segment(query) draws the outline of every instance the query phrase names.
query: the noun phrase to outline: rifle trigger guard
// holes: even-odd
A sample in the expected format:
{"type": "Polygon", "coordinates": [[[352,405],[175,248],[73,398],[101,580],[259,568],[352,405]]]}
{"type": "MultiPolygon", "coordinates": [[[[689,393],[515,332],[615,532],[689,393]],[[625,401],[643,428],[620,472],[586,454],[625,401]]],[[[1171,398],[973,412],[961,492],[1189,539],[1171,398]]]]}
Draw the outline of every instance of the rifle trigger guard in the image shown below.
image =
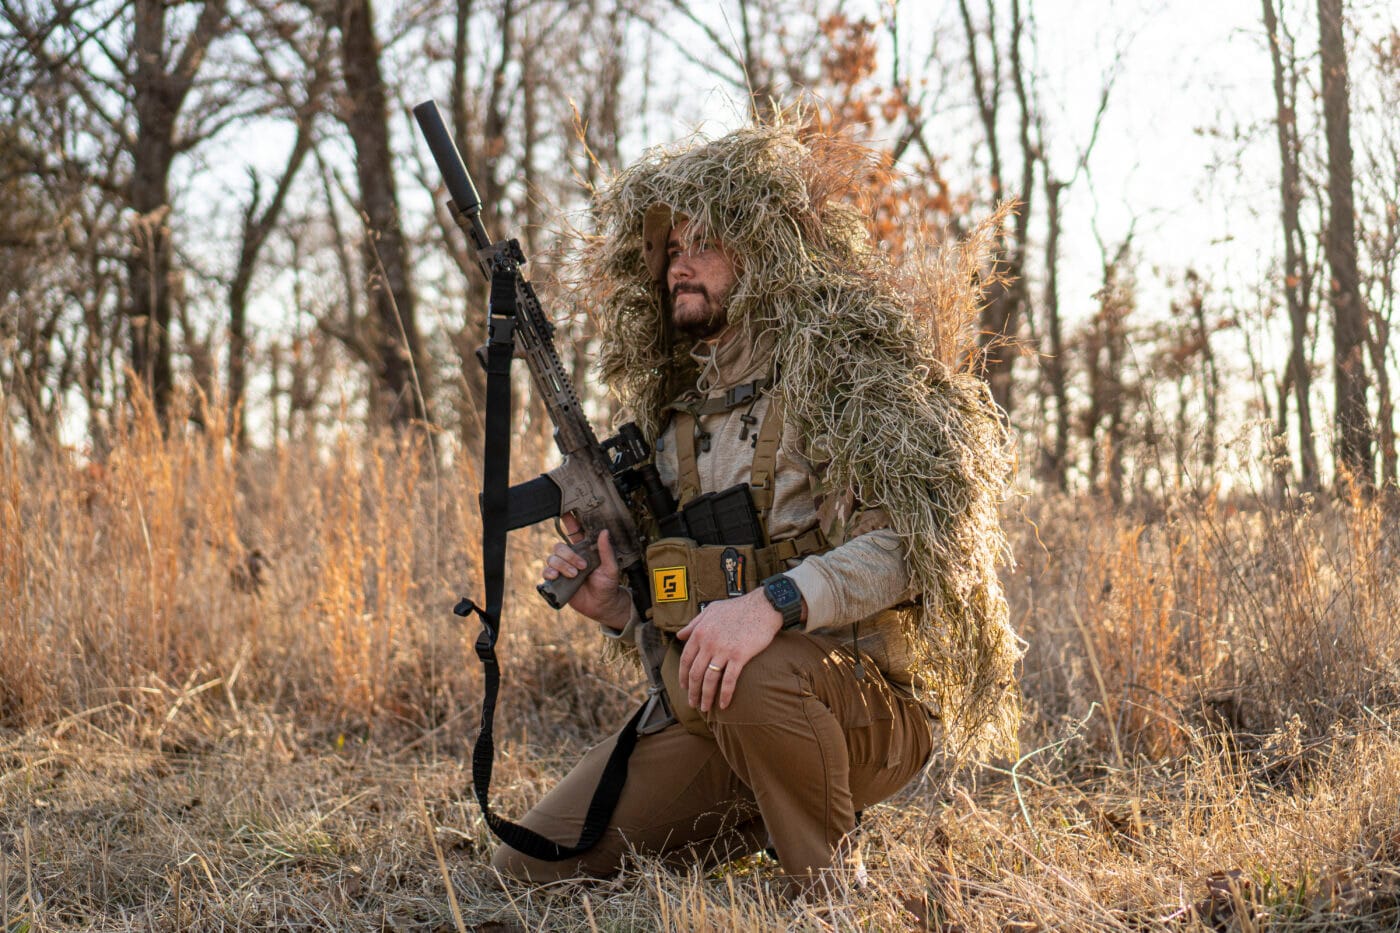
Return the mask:
{"type": "MultiPolygon", "coordinates": [[[[553,517],[554,527],[556,532],[561,540],[571,545],[579,544],[586,540],[586,534],[581,530],[575,534],[583,536],[576,542],[573,536],[567,532],[562,523],[562,515],[553,517]]],[[[596,496],[591,504],[596,505],[596,496]]]]}

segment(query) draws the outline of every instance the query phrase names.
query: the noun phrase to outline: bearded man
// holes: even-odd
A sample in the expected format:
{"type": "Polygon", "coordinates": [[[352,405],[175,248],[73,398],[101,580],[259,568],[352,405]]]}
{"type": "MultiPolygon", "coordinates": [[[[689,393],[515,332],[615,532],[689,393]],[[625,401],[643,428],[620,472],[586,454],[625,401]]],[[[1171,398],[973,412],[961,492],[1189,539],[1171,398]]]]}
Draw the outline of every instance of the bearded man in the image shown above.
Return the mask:
{"type": "MultiPolygon", "coordinates": [[[[714,863],[771,846],[791,890],[803,890],[843,862],[860,812],[900,791],[937,753],[959,758],[1014,749],[1018,705],[1013,670],[1019,651],[994,567],[1006,548],[997,513],[1010,465],[1006,433],[985,385],[941,359],[928,300],[902,291],[849,196],[855,150],[784,126],[747,127],[718,139],[650,152],[598,194],[584,290],[600,321],[602,377],[652,444],[659,473],[683,507],[719,493],[751,502],[758,531],[748,549],[663,537],[648,550],[656,627],[673,633],[663,674],[678,723],[638,741],[619,803],[602,841],[579,858],[547,863],[500,846],[492,865],[506,876],[534,881],[615,874],[628,850],[677,862],[714,863]]],[[[597,746],[520,823],[553,839],[575,838],[616,736],[597,746]]],[[[601,562],[569,604],[624,641],[639,622],[605,534],[598,539],[601,562]]],[[[577,576],[587,564],[562,542],[547,558],[543,579],[577,576]]]]}

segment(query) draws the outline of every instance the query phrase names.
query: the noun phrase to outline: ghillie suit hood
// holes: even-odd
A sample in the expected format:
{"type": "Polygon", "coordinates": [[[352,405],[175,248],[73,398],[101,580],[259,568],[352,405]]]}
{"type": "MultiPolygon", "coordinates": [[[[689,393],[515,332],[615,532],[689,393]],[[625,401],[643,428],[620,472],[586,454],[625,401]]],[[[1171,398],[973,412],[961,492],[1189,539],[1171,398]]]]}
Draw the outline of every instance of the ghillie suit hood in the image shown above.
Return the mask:
{"type": "Polygon", "coordinates": [[[863,507],[883,507],[905,548],[908,567],[922,598],[904,619],[915,645],[920,697],[941,716],[954,758],[1014,752],[1020,711],[1014,668],[1020,652],[995,567],[1008,551],[998,515],[1012,465],[1008,436],[985,384],[968,372],[954,371],[938,338],[937,316],[951,313],[966,321],[969,303],[981,301],[964,262],[955,262],[914,294],[872,245],[865,218],[850,201],[853,177],[869,176],[868,151],[821,136],[801,136],[790,126],[743,128],[718,139],[652,150],[595,195],[595,234],[585,244],[579,296],[596,316],[601,338],[601,377],[651,441],[662,430],[664,405],[695,385],[697,366],[688,354],[693,342],[672,332],[668,304],[643,255],[643,217],[658,204],[692,220],[694,236],[717,238],[736,259],[737,279],[727,312],[729,322],[756,346],[771,346],[778,387],[806,459],[822,468],[827,489],[852,493],[863,507]]]}

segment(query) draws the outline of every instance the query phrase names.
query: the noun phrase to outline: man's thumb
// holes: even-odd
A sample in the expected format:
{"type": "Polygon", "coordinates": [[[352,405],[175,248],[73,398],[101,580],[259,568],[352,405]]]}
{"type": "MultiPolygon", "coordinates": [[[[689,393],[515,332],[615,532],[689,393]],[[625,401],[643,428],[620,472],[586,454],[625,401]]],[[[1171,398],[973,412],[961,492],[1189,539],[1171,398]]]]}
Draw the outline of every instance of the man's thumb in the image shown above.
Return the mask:
{"type": "Polygon", "coordinates": [[[618,570],[616,559],[611,540],[610,533],[607,529],[600,531],[597,543],[600,562],[599,566],[605,573],[609,573],[615,576],[618,570]]]}

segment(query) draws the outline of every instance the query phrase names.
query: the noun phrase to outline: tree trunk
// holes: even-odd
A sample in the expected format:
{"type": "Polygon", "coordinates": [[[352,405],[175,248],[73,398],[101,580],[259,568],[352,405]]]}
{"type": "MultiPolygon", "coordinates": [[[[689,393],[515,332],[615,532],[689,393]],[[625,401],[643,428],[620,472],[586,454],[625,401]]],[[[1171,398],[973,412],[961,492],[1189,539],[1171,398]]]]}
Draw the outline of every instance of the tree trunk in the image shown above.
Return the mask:
{"type": "Polygon", "coordinates": [[[1292,479],[1291,470],[1287,456],[1288,412],[1289,399],[1292,392],[1292,368],[1291,363],[1285,367],[1284,378],[1276,384],[1278,413],[1273,422],[1275,429],[1274,441],[1275,445],[1274,453],[1271,457],[1274,499],[1280,507],[1286,504],[1292,479]]]}
{"type": "MultiPolygon", "coordinates": [[[[1285,254],[1284,261],[1284,288],[1290,323],[1290,351],[1283,383],[1293,389],[1298,410],[1300,482],[1303,492],[1315,492],[1319,487],[1319,471],[1310,406],[1311,372],[1307,362],[1306,341],[1313,320],[1312,297],[1313,269],[1307,258],[1306,242],[1300,218],[1301,186],[1299,162],[1301,151],[1297,128],[1296,101],[1296,73],[1291,70],[1285,72],[1280,26],[1271,0],[1262,0],[1264,22],[1270,49],[1277,114],[1276,128],[1281,170],[1280,191],[1285,254]]],[[[1286,403],[1281,395],[1278,431],[1286,439],[1286,403]]]]}
{"type": "Polygon", "coordinates": [[[1124,460],[1127,425],[1125,405],[1124,372],[1127,351],[1124,312],[1123,308],[1115,307],[1108,318],[1107,349],[1107,381],[1108,439],[1107,490],[1114,507],[1123,505],[1124,497],[1123,492],[1125,475],[1124,460]]]}
{"type": "Polygon", "coordinates": [[[84,324],[82,361],[79,382],[85,407],[88,413],[88,434],[92,458],[99,462],[105,461],[110,449],[107,431],[107,412],[104,369],[117,354],[107,352],[117,347],[108,345],[107,334],[111,333],[112,344],[120,344],[120,330],[113,332],[105,322],[100,296],[101,290],[95,285],[105,279],[94,254],[87,261],[87,270],[95,289],[91,297],[85,297],[82,303],[84,324]]]}
{"type": "Polygon", "coordinates": [[[176,153],[175,122],[209,45],[224,26],[225,0],[212,0],[202,5],[196,24],[170,71],[166,71],[167,5],[163,0],[134,0],[132,96],[137,126],[132,148],[133,167],[127,198],[133,213],[133,248],[127,259],[128,295],[126,314],[131,339],[130,360],[132,370],[149,395],[162,422],[167,418],[173,386],[170,333],[172,310],[170,290],[172,248],[170,240],[168,179],[176,153]]]}
{"type": "Polygon", "coordinates": [[[374,344],[377,357],[377,414],[395,427],[404,427],[414,420],[426,420],[429,379],[416,322],[416,307],[410,279],[406,242],[401,227],[389,137],[387,95],[380,68],[380,47],[374,33],[373,13],[369,0],[342,0],[337,11],[342,38],[342,60],[347,96],[344,118],[355,146],[362,216],[365,226],[362,253],[368,285],[367,295],[376,329],[374,344]]]}
{"type": "MultiPolygon", "coordinates": [[[[1013,345],[1020,329],[1019,317],[1027,298],[1024,270],[1034,172],[1035,157],[1029,139],[1031,118],[1020,53],[1024,22],[1018,2],[1012,1],[1009,46],[1014,91],[1018,102],[1018,133],[1022,163],[1019,197],[1022,202],[1015,218],[1014,246],[1001,237],[995,253],[1006,282],[993,285],[981,315],[979,342],[982,351],[976,365],[976,373],[988,383],[994,399],[1009,415],[1013,405],[1012,390],[1013,365],[1016,356],[1013,345]]],[[[1007,196],[998,135],[1001,89],[1001,70],[994,3],[987,4],[989,46],[992,58],[987,76],[983,76],[978,48],[978,35],[966,0],[959,0],[959,9],[965,35],[978,112],[988,146],[989,172],[995,201],[1007,196]]]]}
{"type": "MultiPolygon", "coordinates": [[[[328,70],[323,64],[323,55],[328,47],[331,32],[326,28],[317,44],[301,53],[308,70],[304,100],[299,103],[288,102],[296,133],[284,167],[266,204],[261,203],[259,176],[253,175],[248,209],[244,212],[237,264],[229,290],[228,406],[231,418],[239,413],[245,397],[248,342],[246,316],[249,291],[261,251],[281,219],[292,184],[314,144],[313,129],[328,78],[328,70]]],[[[235,441],[240,450],[247,444],[246,411],[238,417],[235,441]]]]}
{"type": "Polygon", "coordinates": [[[1020,187],[1016,194],[1020,202],[1015,215],[1014,229],[1015,243],[1008,256],[1006,272],[1010,279],[1003,316],[991,322],[1008,345],[992,366],[991,379],[993,394],[1009,415],[1013,404],[1012,368],[1016,356],[1014,344],[1019,331],[1021,314],[1031,315],[1030,298],[1025,267],[1034,195],[1036,155],[1030,137],[1032,118],[1021,55],[1021,48],[1024,26],[1019,0],[1011,0],[1010,66],[1013,86],[1018,106],[1018,137],[1021,161],[1020,187]]]}
{"type": "Polygon", "coordinates": [[[1202,402],[1205,415],[1204,437],[1202,443],[1201,464],[1208,483],[1214,484],[1218,438],[1218,404],[1222,390],[1218,369],[1211,342],[1211,333],[1204,306],[1204,288],[1200,281],[1192,282],[1190,303],[1201,354],[1202,386],[1202,402]]]}
{"type": "Polygon", "coordinates": [[[173,128],[175,114],[170,111],[164,90],[165,5],[161,0],[137,0],[135,5],[133,98],[137,124],[133,152],[134,165],[128,202],[136,215],[133,225],[134,248],[127,261],[129,297],[127,314],[131,344],[131,369],[148,394],[163,422],[168,407],[172,386],[169,331],[171,309],[167,286],[170,269],[167,178],[173,157],[173,128]]]}
{"type": "Polygon", "coordinates": [[[1318,0],[1323,104],[1328,153],[1328,186],[1329,214],[1325,249],[1331,276],[1329,293],[1333,309],[1334,373],[1336,394],[1337,458],[1339,492],[1346,493],[1345,475],[1365,490],[1373,486],[1372,440],[1367,402],[1367,377],[1364,358],[1366,320],[1360,294],[1355,233],[1352,148],[1350,138],[1347,63],[1343,25],[1342,0],[1318,0]]]}
{"type": "Polygon", "coordinates": [[[1125,473],[1124,450],[1128,427],[1125,369],[1127,357],[1127,318],[1134,306],[1133,286],[1126,270],[1132,242],[1131,236],[1121,243],[1111,259],[1105,253],[1098,311],[1088,326],[1085,341],[1085,358],[1089,384],[1088,408],[1083,417],[1083,429],[1090,446],[1089,473],[1090,488],[1109,497],[1114,505],[1122,504],[1125,473]]]}
{"type": "Polygon", "coordinates": [[[1394,426],[1395,408],[1391,389],[1390,372],[1386,355],[1390,342],[1390,322],[1374,311],[1371,316],[1372,329],[1368,344],[1372,368],[1375,374],[1378,400],[1377,422],[1378,426],[1377,438],[1381,465],[1379,480],[1382,487],[1393,490],[1397,489],[1397,469],[1400,465],[1394,426]]]}
{"type": "Polygon", "coordinates": [[[1048,353],[1042,355],[1045,378],[1055,409],[1054,435],[1043,468],[1043,477],[1052,482],[1059,492],[1067,492],[1067,466],[1068,446],[1071,427],[1065,362],[1066,352],[1058,300],[1058,258],[1061,227],[1060,214],[1060,198],[1064,185],[1050,177],[1047,166],[1045,180],[1047,220],[1046,259],[1046,280],[1044,294],[1044,310],[1047,336],[1049,341],[1048,353]]]}
{"type": "MultiPolygon", "coordinates": [[[[259,253],[278,222],[293,180],[311,148],[312,115],[308,112],[297,119],[297,133],[285,167],[268,204],[260,204],[258,181],[254,180],[249,205],[244,217],[239,257],[229,292],[229,338],[228,381],[230,414],[237,412],[244,399],[246,384],[246,365],[247,349],[246,314],[248,294],[259,253]]],[[[235,441],[240,449],[246,447],[246,417],[239,417],[235,441]]]]}

